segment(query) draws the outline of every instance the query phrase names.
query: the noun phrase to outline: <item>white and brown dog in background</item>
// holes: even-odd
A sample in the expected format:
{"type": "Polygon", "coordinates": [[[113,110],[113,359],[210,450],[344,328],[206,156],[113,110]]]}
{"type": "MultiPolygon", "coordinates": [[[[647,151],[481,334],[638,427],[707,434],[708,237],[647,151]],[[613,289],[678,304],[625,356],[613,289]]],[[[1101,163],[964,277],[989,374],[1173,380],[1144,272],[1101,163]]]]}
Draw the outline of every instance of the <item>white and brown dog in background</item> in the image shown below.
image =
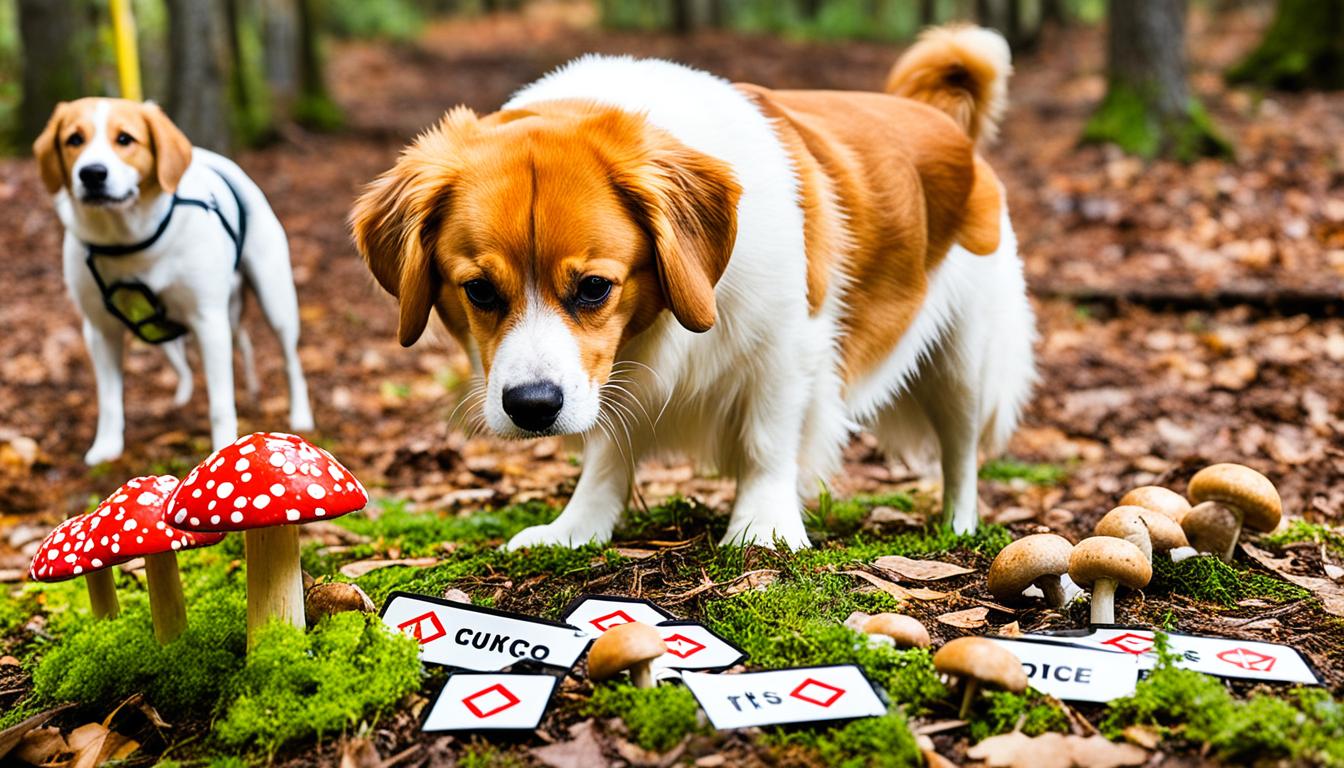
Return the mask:
{"type": "MultiPolygon", "coordinates": [[[[237,438],[232,349],[236,339],[241,349],[249,391],[257,390],[250,343],[239,325],[245,284],[250,286],[280,341],[289,383],[291,430],[310,430],[313,424],[306,385],[297,352],[299,317],[286,234],[261,191],[232,160],[193,146],[157,105],[116,99],[88,98],[59,104],[34,146],[40,174],[64,226],[63,262],[66,285],[84,318],[83,331],[96,375],[98,411],[97,435],[84,460],[90,465],[118,458],[124,449],[123,357],[127,328],[108,307],[99,284],[139,283],[158,297],[167,319],[184,327],[199,343],[208,396],[213,448],[220,448],[237,438]],[[94,256],[98,278],[88,264],[91,246],[115,254],[94,256]],[[195,204],[174,204],[184,199],[217,206],[218,213],[195,204]]],[[[179,379],[175,402],[184,405],[192,393],[192,377],[182,336],[161,344],[179,379]]]]}
{"type": "Polygon", "coordinates": [[[356,243],[380,285],[399,298],[401,343],[415,343],[433,311],[479,365],[485,379],[472,402],[491,431],[510,438],[563,433],[585,437],[583,472],[567,508],[553,523],[523,530],[509,547],[608,541],[629,497],[635,460],[655,452],[685,453],[737,479],[737,494],[725,541],[807,546],[801,503],[841,466],[843,448],[854,430],[867,427],[892,454],[941,458],[945,522],[961,533],[977,527],[977,451],[997,449],[1012,432],[1033,383],[1034,324],[1001,183],[976,149],[1002,112],[1010,66],[1007,44],[991,30],[961,27],[930,30],[895,66],[886,93],[781,91],[737,84],[667,61],[592,56],[579,59],[518,92],[499,112],[483,117],[459,107],[418,138],[360,198],[351,216],[356,243]]]}

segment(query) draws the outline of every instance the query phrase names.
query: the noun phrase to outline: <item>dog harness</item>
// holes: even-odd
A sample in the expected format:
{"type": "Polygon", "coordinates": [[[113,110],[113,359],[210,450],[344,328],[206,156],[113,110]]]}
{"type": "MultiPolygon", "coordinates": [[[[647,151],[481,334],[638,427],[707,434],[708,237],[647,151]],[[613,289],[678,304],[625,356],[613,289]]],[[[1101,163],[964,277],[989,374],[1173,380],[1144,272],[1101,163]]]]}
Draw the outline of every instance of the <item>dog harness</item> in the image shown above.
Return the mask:
{"type": "Polygon", "coordinates": [[[206,200],[173,195],[169,210],[151,236],[137,243],[108,245],[85,243],[87,250],[86,263],[100,292],[106,309],[140,339],[153,344],[159,344],[179,338],[190,330],[184,324],[168,317],[166,308],[159,296],[141,280],[123,279],[108,284],[98,271],[95,260],[97,256],[122,257],[143,251],[154,245],[165,233],[178,206],[182,205],[198,207],[217,216],[220,224],[234,245],[234,271],[240,267],[247,226],[247,213],[237,189],[221,171],[212,168],[231,193],[238,211],[236,227],[229,222],[213,194],[206,200]]]}

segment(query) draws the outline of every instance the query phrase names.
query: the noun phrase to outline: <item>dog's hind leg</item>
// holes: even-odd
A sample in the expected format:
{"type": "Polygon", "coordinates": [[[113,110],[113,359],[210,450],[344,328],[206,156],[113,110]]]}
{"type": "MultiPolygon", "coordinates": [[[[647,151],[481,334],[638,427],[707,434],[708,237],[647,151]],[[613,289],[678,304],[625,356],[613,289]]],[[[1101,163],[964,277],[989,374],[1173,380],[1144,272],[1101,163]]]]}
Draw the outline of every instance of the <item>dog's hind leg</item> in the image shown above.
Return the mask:
{"type": "Polygon", "coordinates": [[[217,450],[237,439],[237,422],[234,387],[231,328],[227,312],[222,310],[204,311],[194,320],[192,330],[198,339],[205,377],[211,427],[212,447],[217,450]]]}
{"type": "Polygon", "coordinates": [[[254,400],[260,396],[260,384],[257,372],[253,345],[249,334],[245,328],[240,325],[234,329],[234,338],[240,354],[245,388],[249,397],[254,400]]]}
{"type": "Polygon", "coordinates": [[[187,356],[185,339],[180,338],[163,344],[162,348],[170,366],[174,371],[177,377],[177,382],[172,402],[175,407],[183,407],[190,401],[194,388],[193,374],[187,356]]]}
{"type": "Polygon", "coordinates": [[[911,394],[920,405],[938,439],[943,482],[943,524],[957,533],[973,533],[979,522],[978,499],[978,448],[981,429],[977,388],[966,374],[964,362],[960,360],[962,352],[955,340],[944,340],[911,386],[911,394]]]}
{"type": "Polygon", "coordinates": [[[314,424],[308,390],[298,352],[300,325],[298,304],[285,234],[278,221],[272,216],[257,216],[254,232],[244,256],[244,266],[248,283],[252,288],[267,320],[279,340],[284,360],[288,384],[290,405],[290,429],[297,432],[312,431],[314,424]]]}

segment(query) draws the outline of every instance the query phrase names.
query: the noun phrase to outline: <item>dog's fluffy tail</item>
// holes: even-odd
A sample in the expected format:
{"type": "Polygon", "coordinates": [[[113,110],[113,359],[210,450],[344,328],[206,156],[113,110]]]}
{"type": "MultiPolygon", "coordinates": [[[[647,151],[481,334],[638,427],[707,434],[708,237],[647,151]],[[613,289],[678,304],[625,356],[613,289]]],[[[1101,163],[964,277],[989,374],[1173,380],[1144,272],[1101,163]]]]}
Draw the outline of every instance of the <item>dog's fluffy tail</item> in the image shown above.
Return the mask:
{"type": "Polygon", "coordinates": [[[993,140],[1007,100],[1007,81],[1012,71],[1010,48],[1004,38],[994,30],[968,25],[949,25],[928,29],[897,61],[888,77],[885,89],[888,93],[924,102],[950,115],[973,140],[993,140]]]}

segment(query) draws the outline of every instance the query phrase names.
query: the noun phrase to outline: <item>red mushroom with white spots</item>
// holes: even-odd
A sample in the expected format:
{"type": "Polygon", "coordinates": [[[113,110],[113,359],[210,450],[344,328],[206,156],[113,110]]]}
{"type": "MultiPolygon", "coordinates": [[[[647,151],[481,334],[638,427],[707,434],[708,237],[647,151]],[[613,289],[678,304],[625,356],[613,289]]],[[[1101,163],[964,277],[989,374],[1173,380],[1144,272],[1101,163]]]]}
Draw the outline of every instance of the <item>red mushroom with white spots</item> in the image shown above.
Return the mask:
{"type": "Polygon", "coordinates": [[[176,529],[163,520],[164,506],[179,484],[175,477],[165,475],[132,478],[91,512],[66,520],[50,533],[35,556],[29,573],[38,581],[50,582],[85,576],[93,613],[97,618],[111,618],[120,611],[110,568],[138,557],[145,557],[146,581],[156,636],[162,644],[177,637],[186,627],[186,614],[176,556],[177,551],[211,545],[223,538],[222,534],[194,533],[176,529]]]}
{"type": "Polygon", "coordinates": [[[255,637],[256,630],[274,618],[300,628],[305,627],[303,587],[297,524],[336,517],[364,508],[368,501],[367,493],[359,481],[328,452],[296,436],[279,433],[253,433],[217,451],[189,473],[164,511],[168,524],[187,530],[219,532],[244,530],[247,565],[249,642],[255,637]]]}

